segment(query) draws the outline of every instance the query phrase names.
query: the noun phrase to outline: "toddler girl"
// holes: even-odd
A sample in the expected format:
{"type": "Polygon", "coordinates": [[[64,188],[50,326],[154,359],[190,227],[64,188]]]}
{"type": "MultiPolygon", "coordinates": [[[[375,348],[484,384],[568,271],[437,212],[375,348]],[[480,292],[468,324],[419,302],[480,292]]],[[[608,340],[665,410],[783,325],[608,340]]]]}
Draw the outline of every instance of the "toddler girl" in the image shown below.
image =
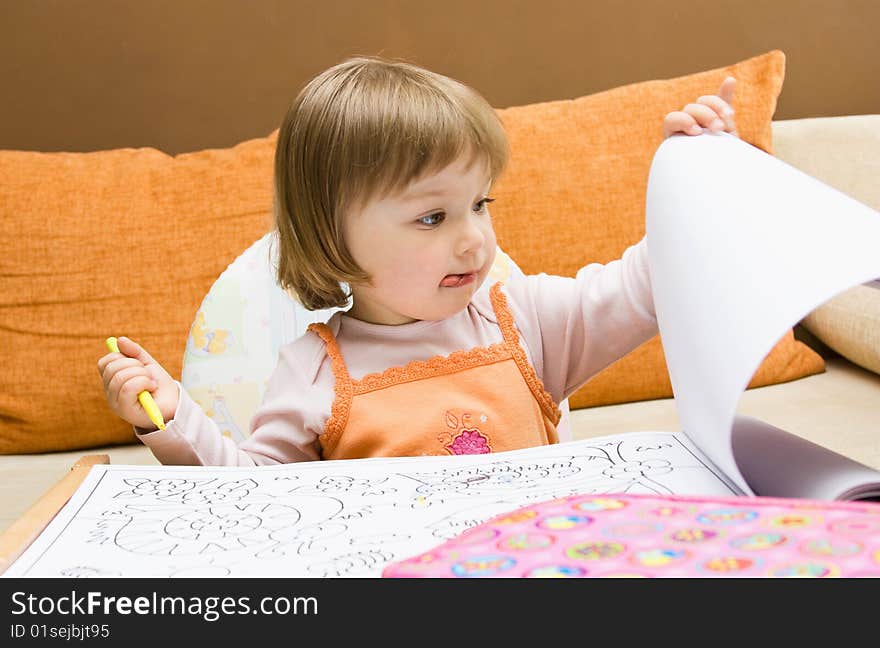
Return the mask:
{"type": "MultiPolygon", "coordinates": [[[[276,223],[279,235],[279,283],[310,309],[352,305],[283,348],[263,401],[251,421],[251,436],[239,445],[225,437],[172,377],[135,341],[119,337],[119,353],[109,353],[98,361],[109,406],[130,424],[163,464],[254,465],[322,459],[487,453],[558,442],[559,403],[600,370],[657,333],[645,240],[627,249],[619,261],[585,266],[572,278],[542,274],[480,290],[494,261],[496,242],[489,213],[490,189],[507,162],[507,142],[497,114],[479,94],[459,82],[406,63],[358,57],[329,69],[310,81],[295,99],[280,129],[275,159],[276,223]],[[157,431],[136,399],[141,390],[150,390],[168,424],[157,431]]],[[[735,81],[729,77],[718,92],[665,117],[663,133],[735,130],[729,102],[735,81]]]]}

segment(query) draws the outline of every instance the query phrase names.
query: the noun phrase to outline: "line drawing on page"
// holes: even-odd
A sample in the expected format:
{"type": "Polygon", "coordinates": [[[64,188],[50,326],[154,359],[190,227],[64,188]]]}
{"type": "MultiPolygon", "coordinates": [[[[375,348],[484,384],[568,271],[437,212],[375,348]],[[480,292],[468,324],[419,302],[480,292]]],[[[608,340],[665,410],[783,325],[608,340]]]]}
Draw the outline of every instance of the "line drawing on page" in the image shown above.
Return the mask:
{"type": "Polygon", "coordinates": [[[738,493],[682,436],[675,433],[633,433],[623,440],[590,440],[494,455],[327,462],[253,468],[101,466],[65,508],[30,551],[20,575],[33,576],[273,576],[346,577],[379,576],[384,565],[434,546],[496,515],[529,503],[581,493],[631,493],[666,494],[713,489],[720,494],[738,493]]]}

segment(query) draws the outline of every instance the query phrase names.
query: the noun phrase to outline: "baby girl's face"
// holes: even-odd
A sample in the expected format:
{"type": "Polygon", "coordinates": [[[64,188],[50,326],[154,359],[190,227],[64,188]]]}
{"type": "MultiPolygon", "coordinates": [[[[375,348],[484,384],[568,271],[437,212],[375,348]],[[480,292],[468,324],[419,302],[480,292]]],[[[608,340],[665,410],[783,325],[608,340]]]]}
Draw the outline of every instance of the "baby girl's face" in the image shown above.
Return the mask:
{"type": "Polygon", "coordinates": [[[353,306],[348,315],[367,322],[390,325],[403,324],[419,320],[438,320],[446,318],[464,309],[489,272],[496,252],[496,240],[485,199],[491,183],[482,159],[468,167],[468,158],[462,157],[439,172],[425,176],[411,184],[400,194],[380,196],[361,210],[347,215],[344,227],[345,240],[354,259],[373,279],[369,285],[352,285],[353,306]]]}

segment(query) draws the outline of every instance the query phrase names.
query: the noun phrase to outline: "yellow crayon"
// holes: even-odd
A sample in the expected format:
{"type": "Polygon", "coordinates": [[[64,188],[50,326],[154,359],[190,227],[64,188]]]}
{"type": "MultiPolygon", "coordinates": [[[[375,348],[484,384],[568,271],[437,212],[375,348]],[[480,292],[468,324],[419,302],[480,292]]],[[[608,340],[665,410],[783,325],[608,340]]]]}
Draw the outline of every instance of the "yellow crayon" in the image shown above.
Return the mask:
{"type": "MultiPolygon", "coordinates": [[[[151,395],[149,391],[145,390],[138,393],[138,399],[143,408],[153,423],[161,430],[165,430],[165,423],[162,414],[151,395]]],[[[120,352],[118,346],[116,337],[110,337],[105,340],[105,344],[108,350],[112,352],[120,352]]]]}

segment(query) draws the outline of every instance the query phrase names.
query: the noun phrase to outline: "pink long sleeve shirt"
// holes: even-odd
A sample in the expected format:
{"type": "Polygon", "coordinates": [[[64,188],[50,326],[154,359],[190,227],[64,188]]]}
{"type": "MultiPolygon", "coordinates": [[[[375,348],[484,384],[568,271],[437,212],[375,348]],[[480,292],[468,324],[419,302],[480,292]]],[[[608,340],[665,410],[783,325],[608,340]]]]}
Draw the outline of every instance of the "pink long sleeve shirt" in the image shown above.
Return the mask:
{"type": "MultiPolygon", "coordinates": [[[[520,336],[520,343],[536,373],[555,402],[560,403],[599,371],[657,334],[657,326],[648,267],[647,247],[644,239],[611,263],[586,265],[572,278],[539,274],[511,281],[503,287],[520,336]]],[[[138,436],[163,464],[204,465],[261,465],[321,459],[319,439],[329,418],[334,397],[334,376],[325,345],[314,332],[310,332],[281,348],[278,364],[268,384],[263,401],[250,422],[251,436],[240,444],[222,435],[216,425],[182,388],[177,411],[164,430],[149,431],[137,430],[138,436]]],[[[370,324],[336,312],[329,321],[352,380],[408,363],[479,346],[487,346],[503,340],[487,291],[479,290],[466,309],[446,319],[393,326],[370,324]]]]}

